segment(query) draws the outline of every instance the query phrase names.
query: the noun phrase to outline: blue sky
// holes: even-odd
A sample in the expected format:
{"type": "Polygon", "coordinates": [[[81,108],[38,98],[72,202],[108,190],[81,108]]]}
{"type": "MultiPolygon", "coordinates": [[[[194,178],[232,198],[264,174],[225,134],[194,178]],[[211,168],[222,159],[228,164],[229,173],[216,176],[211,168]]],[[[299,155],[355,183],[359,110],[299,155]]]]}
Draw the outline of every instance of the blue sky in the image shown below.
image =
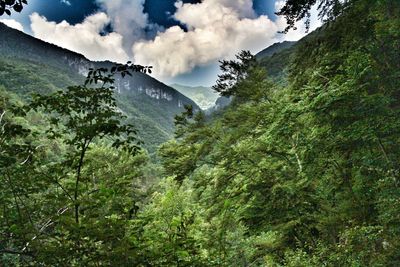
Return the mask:
{"type": "Polygon", "coordinates": [[[298,39],[305,34],[301,30],[284,36],[276,32],[285,28],[284,20],[273,15],[281,1],[275,0],[135,0],[31,0],[21,14],[14,13],[6,22],[36,37],[80,53],[92,60],[110,60],[122,62],[133,59],[137,63],[154,65],[155,77],[167,83],[175,83],[210,86],[214,83],[218,72],[218,60],[232,57],[241,50],[246,49],[255,53],[278,41],[298,39]]]}
{"type": "MultiPolygon", "coordinates": [[[[101,7],[96,0],[30,0],[22,14],[15,13],[10,17],[22,23],[29,30],[30,22],[29,15],[36,12],[46,17],[50,21],[60,22],[65,20],[72,24],[82,22],[85,17],[98,11],[101,7]]],[[[167,27],[178,24],[177,22],[168,16],[166,12],[173,13],[176,9],[174,5],[176,1],[174,0],[146,0],[144,3],[144,11],[148,14],[151,21],[167,27]]],[[[256,12],[260,15],[264,14],[275,19],[274,9],[275,0],[253,0],[253,5],[256,12]]],[[[184,0],[183,3],[198,3],[202,0],[184,0]]]]}

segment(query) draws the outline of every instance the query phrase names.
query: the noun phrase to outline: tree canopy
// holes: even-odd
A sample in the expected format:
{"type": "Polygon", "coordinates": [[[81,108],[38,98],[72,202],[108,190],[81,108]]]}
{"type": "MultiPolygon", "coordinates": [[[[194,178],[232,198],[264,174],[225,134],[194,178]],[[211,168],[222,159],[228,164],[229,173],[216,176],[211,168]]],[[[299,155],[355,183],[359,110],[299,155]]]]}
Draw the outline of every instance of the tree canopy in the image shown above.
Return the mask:
{"type": "Polygon", "coordinates": [[[398,266],[400,261],[400,147],[400,110],[399,106],[400,70],[400,2],[392,0],[377,1],[358,0],[342,10],[332,21],[300,41],[288,50],[277,52],[275,58],[289,54],[284,72],[273,79],[268,74],[272,70],[261,67],[249,52],[240,52],[235,60],[221,62],[222,73],[216,87],[222,94],[232,97],[230,105],[211,114],[198,113],[190,106],[176,116],[176,136],[159,148],[158,157],[151,161],[137,139],[135,128],[124,121],[124,115],[116,104],[112,86],[114,72],[129,72],[130,66],[117,66],[109,72],[103,69],[90,70],[86,83],[46,95],[37,95],[27,104],[5,87],[0,89],[0,264],[6,266],[305,266],[398,266]]]}

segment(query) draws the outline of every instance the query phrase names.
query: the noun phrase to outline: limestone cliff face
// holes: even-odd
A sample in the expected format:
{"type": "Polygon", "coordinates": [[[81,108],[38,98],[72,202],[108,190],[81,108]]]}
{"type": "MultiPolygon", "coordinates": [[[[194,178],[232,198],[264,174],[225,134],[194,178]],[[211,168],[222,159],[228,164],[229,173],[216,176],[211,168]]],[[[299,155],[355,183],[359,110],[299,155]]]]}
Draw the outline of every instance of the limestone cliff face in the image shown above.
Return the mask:
{"type": "MultiPolygon", "coordinates": [[[[125,76],[124,78],[117,76],[114,84],[117,94],[133,96],[146,96],[154,101],[155,104],[159,105],[166,102],[169,106],[174,106],[178,108],[182,108],[186,105],[192,105],[196,110],[200,110],[196,103],[176,90],[164,84],[148,75],[141,73],[132,73],[132,76],[125,76]]],[[[83,77],[85,77],[91,68],[105,67],[110,69],[114,64],[111,62],[92,62],[80,55],[74,54],[67,54],[62,57],[63,64],[70,69],[83,77]]]]}
{"type": "Polygon", "coordinates": [[[68,65],[68,67],[76,71],[81,75],[85,77],[87,75],[90,68],[94,68],[95,67],[94,64],[85,58],[81,57],[77,57],[75,56],[73,57],[66,55],[63,57],[63,61],[68,65]]]}
{"type": "MultiPolygon", "coordinates": [[[[68,71],[82,76],[86,76],[90,68],[103,67],[110,67],[114,64],[108,61],[102,62],[94,62],[87,59],[82,55],[40,40],[16,30],[12,29],[1,23],[0,24],[0,55],[7,57],[14,57],[52,66],[61,70],[59,71],[68,71]]],[[[134,73],[132,77],[127,77],[123,79],[117,78],[117,82],[116,86],[118,93],[124,93],[128,92],[140,94],[144,94],[155,101],[155,104],[159,104],[162,99],[173,103],[178,107],[183,107],[183,105],[192,105],[197,109],[197,105],[191,100],[170,87],[145,74],[139,73],[134,73]]]]}
{"type": "Polygon", "coordinates": [[[140,73],[132,73],[132,77],[126,77],[124,78],[118,77],[115,84],[116,90],[119,94],[124,95],[134,96],[141,97],[147,97],[153,100],[158,105],[163,103],[167,105],[171,105],[181,109],[185,105],[191,105],[197,110],[199,110],[198,106],[191,100],[182,94],[168,86],[144,74],[140,73]]]}
{"type": "MultiPolygon", "coordinates": [[[[150,151],[154,151],[156,146],[172,137],[174,129],[174,116],[182,112],[185,105],[192,105],[195,110],[200,110],[198,106],[191,100],[174,89],[144,73],[132,73],[133,76],[117,77],[115,82],[116,96],[120,110],[127,116],[127,121],[136,125],[140,136],[150,151]]],[[[21,73],[21,77],[38,77],[52,89],[63,89],[67,86],[82,83],[90,68],[104,67],[109,68],[113,67],[113,62],[94,62],[87,59],[82,55],[40,40],[16,30],[10,28],[0,22],[0,57],[18,69],[20,65],[29,64],[39,71],[33,72],[21,73]],[[54,79],[48,75],[43,78],[41,72],[44,68],[52,73],[61,73],[65,80],[54,79]]],[[[7,89],[17,92],[21,92],[20,88],[13,88],[12,83],[7,89]]],[[[29,95],[34,91],[40,92],[39,88],[30,87],[31,92],[23,92],[29,95]]]]}

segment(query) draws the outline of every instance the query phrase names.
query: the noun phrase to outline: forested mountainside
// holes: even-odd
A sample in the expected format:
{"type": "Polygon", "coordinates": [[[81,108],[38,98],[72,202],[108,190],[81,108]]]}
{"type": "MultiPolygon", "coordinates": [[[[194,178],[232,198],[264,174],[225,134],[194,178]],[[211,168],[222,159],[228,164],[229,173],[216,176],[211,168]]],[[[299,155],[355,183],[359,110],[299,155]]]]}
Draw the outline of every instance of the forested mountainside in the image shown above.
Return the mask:
{"type": "Polygon", "coordinates": [[[284,42],[276,43],[274,44],[257,53],[256,55],[257,59],[262,59],[264,58],[273,56],[275,54],[287,49],[291,48],[297,42],[293,41],[282,41],[284,42]]]}
{"type": "Polygon", "coordinates": [[[200,117],[179,128],[179,138],[164,145],[161,150],[164,160],[164,166],[175,179],[194,190],[193,201],[204,208],[202,218],[218,231],[212,239],[225,264],[230,266],[396,266],[400,263],[399,245],[400,223],[397,205],[400,195],[397,172],[397,166],[399,133],[396,129],[399,122],[400,48],[399,43],[400,3],[395,1],[355,1],[336,20],[306,37],[291,47],[260,59],[262,67],[253,64],[253,59],[245,56],[232,63],[232,68],[239,66],[249,71],[232,87],[227,86],[224,92],[233,96],[234,100],[224,113],[208,124],[200,117]],[[266,73],[274,76],[265,79],[266,73]],[[283,61],[273,61],[283,56],[283,61]]]}
{"type": "MultiPolygon", "coordinates": [[[[36,96],[27,107],[6,90],[0,96],[0,204],[0,263],[5,266],[267,266],[315,267],[326,266],[400,266],[400,164],[400,131],[400,2],[396,0],[351,0],[347,1],[322,1],[322,7],[328,14],[328,23],[290,47],[258,58],[245,51],[239,53],[236,60],[223,61],[224,71],[214,88],[232,101],[229,105],[208,117],[190,107],[175,118],[175,137],[159,147],[160,163],[150,163],[146,152],[142,150],[130,125],[125,125],[113,99],[111,87],[92,88],[92,84],[72,87],[62,93],[36,96]],[[274,62],[281,55],[285,58],[274,62]]],[[[289,22],[307,14],[307,6],[288,0],[281,13],[290,15],[289,22]]],[[[91,72],[88,78],[96,77],[111,83],[103,72],[91,72]]]]}
{"type": "Polygon", "coordinates": [[[286,41],[279,43],[274,44],[261,51],[255,55],[258,62],[263,68],[267,70],[267,74],[274,82],[279,83],[283,85],[287,85],[288,71],[290,66],[299,49],[304,49],[304,43],[311,43],[316,42],[320,39],[316,36],[321,36],[323,33],[326,26],[322,26],[309,34],[300,40],[296,42],[290,41],[286,41]]]}
{"type": "MultiPolygon", "coordinates": [[[[294,56],[297,47],[296,42],[284,42],[275,44],[268,48],[260,52],[256,55],[257,61],[258,59],[259,64],[267,70],[267,75],[271,78],[276,82],[282,82],[282,83],[286,82],[288,76],[286,72],[291,62],[291,57],[294,56]]],[[[303,39],[311,38],[312,36],[307,36],[303,39]]]]}
{"type": "MultiPolygon", "coordinates": [[[[67,88],[65,87],[82,83],[90,68],[96,68],[105,67],[111,69],[113,62],[91,62],[81,55],[42,41],[10,28],[0,22],[0,84],[3,88],[24,98],[29,97],[33,92],[48,93],[67,88]]],[[[137,125],[140,138],[144,141],[146,148],[154,152],[157,146],[171,138],[173,133],[173,120],[175,115],[183,111],[184,105],[192,105],[196,109],[200,109],[194,102],[172,88],[143,73],[135,72],[124,78],[118,78],[115,84],[117,92],[118,105],[127,116],[127,121],[137,125]]]]}
{"type": "MultiPolygon", "coordinates": [[[[287,72],[291,62],[296,52],[299,42],[294,42],[285,41],[280,43],[276,43],[266,48],[255,55],[255,61],[256,59],[258,64],[266,70],[266,77],[271,78],[275,83],[286,84],[287,82],[287,72]]],[[[232,100],[232,96],[219,96],[216,100],[213,106],[205,111],[206,115],[214,114],[212,116],[221,113],[221,111],[230,104],[232,100]]],[[[308,39],[312,39],[315,33],[311,33],[311,34],[303,38],[300,42],[304,42],[308,39]]]]}

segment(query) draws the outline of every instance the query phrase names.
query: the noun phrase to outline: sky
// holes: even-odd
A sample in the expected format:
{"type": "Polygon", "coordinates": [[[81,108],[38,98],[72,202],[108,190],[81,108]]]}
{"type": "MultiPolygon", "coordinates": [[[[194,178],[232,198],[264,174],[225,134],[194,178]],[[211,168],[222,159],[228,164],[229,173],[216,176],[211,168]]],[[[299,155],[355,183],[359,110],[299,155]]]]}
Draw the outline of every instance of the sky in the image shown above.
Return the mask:
{"type": "MultiPolygon", "coordinates": [[[[298,40],[306,34],[303,23],[298,23],[298,30],[284,34],[278,33],[286,27],[284,18],[276,16],[275,12],[282,6],[284,0],[28,0],[29,3],[20,14],[14,12],[11,17],[2,17],[0,21],[12,27],[43,40],[82,54],[91,60],[108,60],[123,63],[131,60],[138,64],[154,66],[154,77],[168,84],[175,83],[194,86],[200,85],[209,86],[214,85],[218,72],[218,60],[231,59],[243,49],[256,53],[274,43],[286,40],[298,40]]],[[[316,16],[316,10],[312,11],[311,30],[321,25],[316,16]]]]}

